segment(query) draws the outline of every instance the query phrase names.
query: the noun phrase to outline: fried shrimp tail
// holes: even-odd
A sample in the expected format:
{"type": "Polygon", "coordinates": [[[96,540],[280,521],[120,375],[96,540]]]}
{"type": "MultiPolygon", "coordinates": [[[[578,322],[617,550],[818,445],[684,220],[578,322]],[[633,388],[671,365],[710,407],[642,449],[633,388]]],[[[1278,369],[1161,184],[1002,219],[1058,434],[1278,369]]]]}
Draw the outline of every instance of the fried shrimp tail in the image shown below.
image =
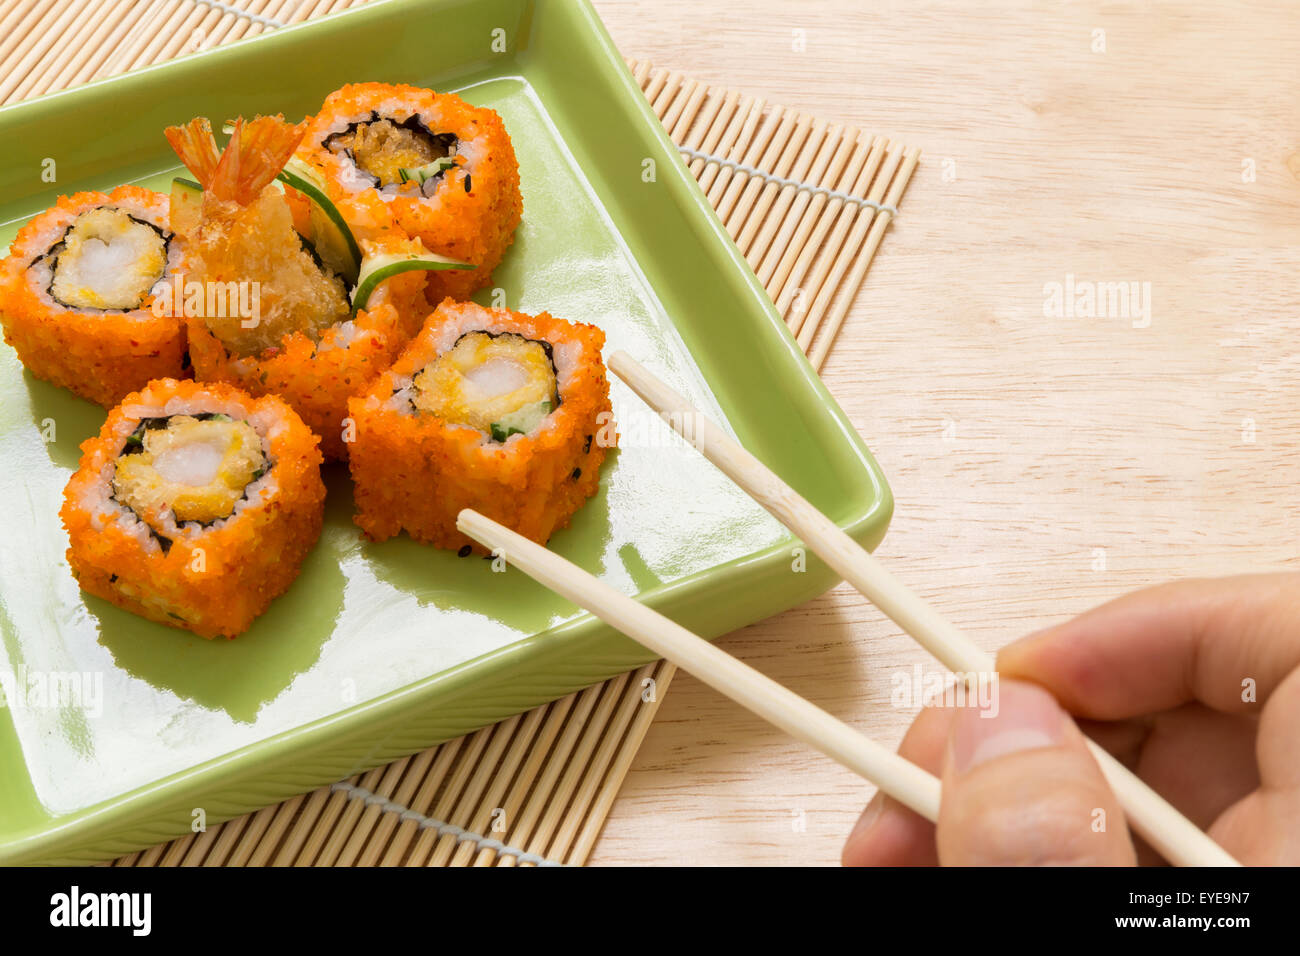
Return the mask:
{"type": "Polygon", "coordinates": [[[180,159],[195,176],[206,194],[244,206],[249,204],[274,180],[296,149],[307,129],[307,120],[295,125],[288,124],[281,115],[257,117],[251,121],[236,118],[230,142],[224,152],[218,149],[210,123],[206,118],[198,117],[183,126],[167,127],[165,135],[180,159]]]}
{"type": "Polygon", "coordinates": [[[306,122],[292,125],[279,116],[260,116],[250,121],[236,120],[230,141],[223,150],[218,149],[209,121],[200,117],[165,131],[170,143],[204,190],[198,215],[181,223],[174,214],[172,226],[185,234],[189,251],[185,270],[187,279],[201,283],[206,294],[201,316],[187,312],[192,342],[202,340],[200,323],[231,357],[249,357],[281,346],[285,338],[300,332],[315,341],[323,330],[347,319],[351,308],[343,278],[325,268],[294,227],[292,212],[283,192],[271,186],[305,134],[306,122]],[[238,296],[238,308],[230,307],[234,296],[238,296]]]}
{"type": "Polygon", "coordinates": [[[210,122],[204,117],[196,117],[183,126],[170,126],[163,131],[170,144],[182,161],[205,189],[212,180],[221,155],[213,136],[210,122]]]}

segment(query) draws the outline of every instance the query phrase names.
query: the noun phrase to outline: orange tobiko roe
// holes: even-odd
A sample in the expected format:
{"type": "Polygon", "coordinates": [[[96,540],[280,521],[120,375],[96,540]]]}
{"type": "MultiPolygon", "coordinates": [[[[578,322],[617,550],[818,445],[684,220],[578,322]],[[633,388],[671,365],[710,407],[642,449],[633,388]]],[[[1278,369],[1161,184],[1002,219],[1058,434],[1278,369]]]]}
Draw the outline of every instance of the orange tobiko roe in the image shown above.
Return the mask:
{"type": "Polygon", "coordinates": [[[139,309],[128,311],[93,312],[52,306],[33,287],[28,272],[33,262],[48,252],[50,230],[70,227],[79,214],[101,206],[124,203],[149,212],[152,223],[166,229],[170,205],[166,195],[126,184],[107,194],[89,191],[58,199],[57,204],[34,218],[19,231],[12,244],[10,254],[0,264],[0,318],[5,340],[32,374],[108,408],[155,377],[182,377],[185,373],[185,331],[182,323],[167,310],[161,315],[154,315],[152,294],[144,299],[139,309]]]}
{"type": "Polygon", "coordinates": [[[491,282],[492,271],[501,261],[521,220],[523,208],[517,159],[509,136],[499,115],[491,109],[472,106],[456,95],[412,86],[377,83],[348,84],[327,96],[298,148],[297,157],[315,168],[325,182],[328,195],[359,239],[373,239],[400,228],[410,238],[419,238],[430,252],[476,265],[476,269],[430,272],[426,291],[431,306],[448,296],[462,300],[491,282]],[[470,150],[456,155],[456,166],[444,172],[433,195],[426,198],[413,183],[388,198],[372,187],[354,191],[343,185],[352,161],[323,145],[340,119],[367,114],[390,115],[394,110],[405,116],[417,116],[438,133],[451,133],[470,150]]]}
{"type": "Polygon", "coordinates": [[[438,307],[389,371],[380,376],[365,395],[350,400],[348,409],[357,429],[349,460],[358,512],[354,520],[372,540],[384,540],[405,530],[414,540],[456,550],[475,543],[455,527],[458,511],[470,507],[539,543],[545,543],[598,490],[601,464],[616,441],[606,373],[601,354],[605,334],[596,326],[567,322],[542,312],[538,316],[447,300],[438,307]],[[438,357],[438,336],[445,323],[474,319],[480,329],[517,334],[531,340],[576,347],[575,372],[567,383],[561,382],[560,406],[548,415],[548,421],[527,435],[515,434],[503,442],[489,441],[484,433],[466,426],[449,424],[430,414],[405,412],[392,407],[396,378],[412,376],[438,357]]]}

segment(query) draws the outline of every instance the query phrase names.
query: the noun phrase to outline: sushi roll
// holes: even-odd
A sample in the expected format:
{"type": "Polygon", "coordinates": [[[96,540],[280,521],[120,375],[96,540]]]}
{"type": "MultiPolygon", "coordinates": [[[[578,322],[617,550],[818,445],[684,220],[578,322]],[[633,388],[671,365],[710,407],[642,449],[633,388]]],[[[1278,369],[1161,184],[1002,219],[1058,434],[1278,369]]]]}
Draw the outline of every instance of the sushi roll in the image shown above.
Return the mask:
{"type": "Polygon", "coordinates": [[[82,589],[141,616],[209,638],[241,634],[291,584],[322,529],[324,493],[316,438],[294,411],[271,395],[256,400],[229,385],[161,379],[132,394],[111,411],[98,436],[83,442],[81,463],[66,487],[61,516],[69,537],[68,562],[82,589]]]}
{"type": "MultiPolygon", "coordinates": [[[[220,152],[206,119],[167,129],[168,139],[199,182],[190,187],[178,180],[172,211],[173,228],[188,239],[183,271],[185,285],[203,289],[231,285],[227,303],[237,294],[248,308],[215,310],[204,296],[200,307],[185,309],[191,360],[198,380],[233,383],[254,395],[277,394],[290,404],[319,436],[326,459],[346,458],[346,403],[391,363],[427,315],[423,270],[456,264],[428,255],[420,243],[394,231],[359,245],[337,212],[317,190],[324,207],[295,208],[275,179],[282,174],[306,126],[288,124],[278,117],[260,117],[246,124],[238,120],[227,148],[220,152]]],[[[290,179],[309,191],[312,185],[291,174],[290,179]]]]}
{"type": "Polygon", "coordinates": [[[329,95],[308,128],[297,157],[317,170],[331,199],[360,238],[374,238],[396,227],[423,242],[428,251],[475,265],[474,270],[431,273],[426,290],[431,306],[448,296],[462,300],[491,282],[491,274],[512,242],[523,213],[515,151],[499,115],[491,109],[472,107],[458,96],[405,85],[366,83],[347,85],[329,95]]]}
{"type": "Polygon", "coordinates": [[[180,377],[185,367],[184,326],[167,310],[155,309],[155,293],[179,265],[183,249],[170,230],[168,196],[135,186],[120,186],[110,193],[82,192],[60,200],[21,228],[0,268],[0,319],[6,340],[32,374],[108,408],[155,377],[180,377]]]}
{"type": "Polygon", "coordinates": [[[456,529],[456,516],[462,508],[470,507],[543,544],[598,490],[600,465],[616,440],[609,397],[609,386],[601,355],[605,335],[596,326],[566,322],[544,313],[536,316],[447,299],[434,312],[391,369],[379,377],[369,391],[348,404],[357,431],[349,461],[359,513],[354,520],[372,540],[383,540],[404,530],[416,541],[463,551],[473,543],[456,529]]]}

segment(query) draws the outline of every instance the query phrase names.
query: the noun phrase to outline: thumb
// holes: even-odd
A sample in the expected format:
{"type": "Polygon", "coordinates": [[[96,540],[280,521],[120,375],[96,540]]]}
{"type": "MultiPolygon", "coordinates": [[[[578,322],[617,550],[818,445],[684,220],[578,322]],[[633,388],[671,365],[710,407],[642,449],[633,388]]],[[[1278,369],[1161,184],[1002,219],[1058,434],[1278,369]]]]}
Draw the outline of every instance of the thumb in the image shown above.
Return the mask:
{"type": "Polygon", "coordinates": [[[959,709],[951,725],[942,782],[942,798],[937,828],[938,855],[942,865],[1135,865],[1135,854],[1123,812],[1088,749],[1082,734],[1047,691],[1031,684],[1001,679],[992,707],[959,709]]]}

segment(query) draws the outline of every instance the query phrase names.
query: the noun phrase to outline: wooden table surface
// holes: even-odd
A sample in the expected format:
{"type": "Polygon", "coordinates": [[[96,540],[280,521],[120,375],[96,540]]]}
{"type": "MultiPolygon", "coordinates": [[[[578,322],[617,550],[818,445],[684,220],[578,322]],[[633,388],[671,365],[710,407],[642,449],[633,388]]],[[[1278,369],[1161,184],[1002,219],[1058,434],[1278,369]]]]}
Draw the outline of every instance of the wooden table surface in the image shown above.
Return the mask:
{"type": "MultiPolygon", "coordinates": [[[[823,372],[827,384],[878,458],[896,495],[896,516],[877,555],[989,650],[1129,590],[1176,577],[1298,568],[1300,456],[1300,110],[1297,98],[1300,22],[1294,2],[1069,3],[717,0],[595,0],[614,39],[626,54],[922,147],[923,161],[823,372]],[[1130,315],[1103,290],[1100,308],[1054,309],[1051,294],[1071,282],[1081,298],[1090,283],[1129,283],[1130,315]]],[[[592,864],[832,864],[873,788],[679,672],[592,856],[592,864]]],[[[856,594],[842,586],[811,603],[721,639],[729,651],[883,742],[896,744],[917,708],[890,704],[896,679],[940,667],[856,594]]]]}

